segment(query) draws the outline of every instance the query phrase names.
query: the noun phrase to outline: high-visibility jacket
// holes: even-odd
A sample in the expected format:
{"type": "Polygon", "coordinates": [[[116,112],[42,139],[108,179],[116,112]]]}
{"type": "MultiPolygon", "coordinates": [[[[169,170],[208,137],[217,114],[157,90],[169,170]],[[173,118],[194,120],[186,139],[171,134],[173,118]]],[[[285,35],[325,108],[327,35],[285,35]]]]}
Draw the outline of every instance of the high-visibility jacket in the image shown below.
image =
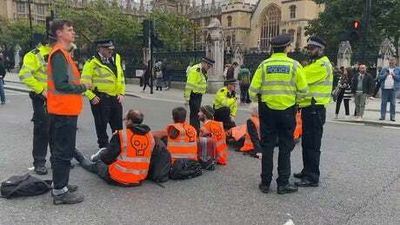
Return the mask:
{"type": "Polygon", "coordinates": [[[47,90],[47,59],[52,47],[48,45],[39,45],[34,49],[26,54],[24,57],[22,66],[19,72],[19,79],[27,86],[33,91],[38,94],[42,93],[42,92],[47,90]]]}
{"type": "MultiPolygon", "coordinates": [[[[254,150],[254,146],[248,131],[247,125],[246,124],[247,133],[246,131],[244,145],[241,147],[240,151],[245,152],[254,150]]],[[[250,119],[254,124],[256,128],[259,139],[260,137],[260,121],[258,117],[252,116],[250,119]]]]}
{"type": "Polygon", "coordinates": [[[147,134],[143,135],[133,133],[130,129],[126,129],[118,131],[120,141],[121,151],[115,162],[108,167],[108,171],[111,179],[119,183],[128,185],[133,184],[138,184],[146,178],[148,174],[151,156],[153,149],[155,145],[155,141],[153,136],[150,131],[147,134]]]}
{"type": "Polygon", "coordinates": [[[56,90],[55,85],[53,78],[52,68],[51,64],[52,60],[52,55],[56,52],[60,51],[64,56],[67,62],[68,80],[69,83],[75,85],[80,85],[80,74],[78,68],[73,60],[71,55],[68,51],[64,50],[63,46],[57,43],[52,49],[49,55],[48,65],[47,69],[48,75],[47,86],[48,84],[47,103],[47,110],[49,114],[61,115],[70,116],[75,116],[79,115],[82,109],[83,98],[81,94],[76,94],[64,93],[56,90]]]}
{"type": "Polygon", "coordinates": [[[302,122],[301,111],[298,111],[296,114],[296,126],[294,132],[294,138],[295,140],[301,138],[301,137],[303,133],[302,126],[302,122]]]}
{"type": "Polygon", "coordinates": [[[299,99],[295,99],[306,95],[308,90],[307,82],[303,72],[303,68],[299,62],[290,58],[284,53],[274,53],[267,59],[260,64],[253,77],[249,90],[250,99],[254,102],[258,102],[258,95],[261,95],[261,102],[265,103],[270,108],[276,110],[284,110],[295,105],[299,99]]]}
{"type": "Polygon", "coordinates": [[[219,109],[223,107],[228,107],[230,110],[230,115],[234,117],[237,115],[238,108],[238,104],[237,97],[228,97],[228,95],[229,91],[227,87],[222,87],[224,88],[219,89],[214,98],[214,100],[213,104],[215,109],[219,109]]]}
{"type": "Polygon", "coordinates": [[[191,159],[196,160],[198,159],[197,150],[197,132],[195,128],[186,122],[184,123],[178,123],[172,124],[167,126],[167,131],[169,131],[172,127],[178,130],[179,134],[177,138],[173,139],[168,134],[168,139],[167,150],[171,153],[172,163],[177,159],[191,159]]]}
{"type": "Polygon", "coordinates": [[[106,65],[101,62],[96,56],[86,62],[82,70],[81,83],[86,84],[91,84],[92,86],[91,90],[86,90],[85,94],[91,101],[96,95],[92,90],[96,90],[99,92],[105,93],[111,96],[124,95],[125,93],[125,80],[122,66],[121,62],[121,58],[119,54],[115,54],[115,63],[117,75],[116,73],[106,65]]]}
{"type": "Polygon", "coordinates": [[[309,93],[300,102],[300,107],[306,107],[312,105],[312,98],[314,98],[316,102],[314,103],[317,105],[322,105],[327,106],[331,101],[331,96],[333,81],[333,69],[331,63],[328,58],[329,57],[324,56],[316,60],[312,63],[304,67],[304,74],[309,87],[309,93]]]}
{"type": "Polygon", "coordinates": [[[190,101],[190,95],[193,91],[193,93],[201,94],[205,94],[207,90],[207,78],[208,80],[207,74],[204,74],[201,69],[201,64],[197,64],[197,65],[192,66],[189,70],[187,74],[187,79],[185,88],[184,93],[184,97],[186,101],[190,101]]]}
{"type": "Polygon", "coordinates": [[[217,156],[216,160],[218,164],[226,165],[228,160],[228,147],[226,143],[226,137],[225,130],[224,130],[222,122],[220,122],[212,120],[207,120],[202,128],[205,132],[206,133],[210,133],[212,138],[214,141],[216,145],[216,150],[217,156]]]}

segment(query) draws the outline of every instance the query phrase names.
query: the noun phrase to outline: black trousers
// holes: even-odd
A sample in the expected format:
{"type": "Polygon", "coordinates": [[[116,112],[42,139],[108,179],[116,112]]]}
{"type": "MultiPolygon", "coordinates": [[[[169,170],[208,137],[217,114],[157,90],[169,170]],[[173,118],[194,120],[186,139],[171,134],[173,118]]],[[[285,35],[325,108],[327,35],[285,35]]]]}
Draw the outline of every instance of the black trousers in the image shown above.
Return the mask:
{"type": "Polygon", "coordinates": [[[76,138],[77,122],[78,116],[62,116],[49,114],[50,128],[50,135],[49,140],[51,156],[50,159],[52,167],[53,173],[53,181],[54,189],[62,189],[68,185],[70,168],[70,162],[73,157],[76,143],[76,138]]]}
{"type": "Polygon", "coordinates": [[[285,110],[275,110],[271,109],[264,103],[259,103],[260,124],[261,144],[263,157],[262,158],[262,166],[261,179],[263,184],[270,185],[272,180],[273,166],[273,155],[277,140],[278,139],[279,152],[278,159],[278,177],[276,181],[278,186],[284,186],[288,184],[291,171],[291,163],[290,159],[291,153],[295,145],[293,135],[296,123],[295,118],[295,108],[291,107],[285,110]]]}
{"type": "Polygon", "coordinates": [[[34,167],[45,166],[46,160],[47,151],[49,140],[49,123],[48,116],[46,108],[46,101],[45,97],[40,94],[37,94],[33,92],[30,92],[29,95],[32,101],[33,112],[32,121],[34,126],[33,131],[33,149],[32,153],[34,161],[33,162],[34,167]]]}
{"type": "Polygon", "coordinates": [[[214,118],[215,120],[223,123],[224,130],[228,130],[236,126],[234,122],[232,120],[230,116],[230,108],[228,107],[221,107],[223,108],[215,109],[214,107],[215,112],[214,114],[214,118]]]}
{"type": "Polygon", "coordinates": [[[325,124],[326,116],[326,111],[325,107],[321,106],[311,106],[302,109],[303,130],[302,141],[303,168],[302,172],[310,181],[318,183],[319,182],[320,172],[319,168],[321,151],[320,152],[321,145],[321,141],[323,133],[323,125],[325,124]]]}
{"type": "Polygon", "coordinates": [[[100,98],[100,102],[95,105],[91,104],[91,108],[94,119],[98,141],[99,148],[107,147],[109,140],[107,132],[107,127],[109,123],[113,134],[114,131],[122,129],[122,104],[120,104],[115,96],[110,96],[106,94],[100,93],[95,94],[100,98]]]}
{"type": "Polygon", "coordinates": [[[192,92],[190,96],[189,104],[190,110],[190,123],[197,131],[198,134],[199,132],[200,126],[200,122],[198,116],[199,111],[201,106],[202,98],[202,94],[197,94],[192,92]]]}
{"type": "Polygon", "coordinates": [[[240,84],[240,99],[241,103],[249,103],[251,102],[248,91],[249,89],[250,84],[246,83],[244,84],[240,84]]]}
{"type": "Polygon", "coordinates": [[[342,98],[344,97],[344,92],[342,92],[338,97],[336,101],[336,105],[335,114],[339,114],[340,109],[341,105],[342,100],[343,101],[345,109],[345,115],[348,116],[350,112],[349,109],[349,100],[351,99],[346,99],[342,98]]]}

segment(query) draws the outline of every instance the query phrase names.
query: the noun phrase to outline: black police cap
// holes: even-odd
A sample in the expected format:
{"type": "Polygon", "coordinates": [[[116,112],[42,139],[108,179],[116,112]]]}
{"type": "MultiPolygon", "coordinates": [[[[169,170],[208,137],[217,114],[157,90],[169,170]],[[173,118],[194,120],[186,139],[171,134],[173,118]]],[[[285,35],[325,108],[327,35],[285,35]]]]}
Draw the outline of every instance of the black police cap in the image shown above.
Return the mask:
{"type": "Polygon", "coordinates": [[[326,46],[327,45],[325,40],[317,36],[313,36],[309,38],[308,38],[307,42],[307,46],[315,46],[321,48],[325,48],[326,46]]]}
{"type": "Polygon", "coordinates": [[[113,41],[110,39],[104,39],[100,40],[97,40],[93,43],[95,43],[97,47],[101,47],[106,48],[113,49],[115,48],[114,45],[113,41]]]}
{"type": "Polygon", "coordinates": [[[207,57],[203,57],[202,60],[202,62],[204,62],[210,65],[214,65],[215,61],[207,57]]]}
{"type": "Polygon", "coordinates": [[[287,34],[284,34],[276,36],[270,41],[272,47],[285,47],[291,44],[292,40],[292,39],[291,35],[287,34]]]}

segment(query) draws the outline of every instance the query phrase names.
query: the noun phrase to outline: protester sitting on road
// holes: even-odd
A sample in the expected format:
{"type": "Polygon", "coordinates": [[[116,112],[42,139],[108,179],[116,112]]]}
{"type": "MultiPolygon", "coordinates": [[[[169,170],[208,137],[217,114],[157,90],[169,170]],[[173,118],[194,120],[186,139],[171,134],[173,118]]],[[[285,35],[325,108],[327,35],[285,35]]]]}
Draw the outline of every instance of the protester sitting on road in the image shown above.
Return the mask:
{"type": "Polygon", "coordinates": [[[167,148],[171,154],[172,162],[173,162],[177,159],[190,159],[197,160],[197,132],[195,128],[186,122],[186,116],[187,112],[185,108],[179,107],[172,110],[172,116],[174,123],[167,126],[166,130],[168,135],[167,148]]]}
{"type": "Polygon", "coordinates": [[[148,126],[142,123],[144,118],[143,114],[139,111],[130,109],[126,114],[124,120],[126,128],[115,132],[112,137],[109,145],[90,157],[91,160],[84,158],[80,161],[80,165],[85,169],[97,175],[108,183],[111,184],[123,186],[135,186],[140,185],[143,180],[146,179],[148,173],[151,155],[154,147],[155,147],[155,140],[148,126]]]}
{"type": "Polygon", "coordinates": [[[217,163],[222,165],[226,165],[228,160],[228,147],[226,143],[226,137],[222,122],[214,121],[214,109],[210,105],[206,105],[201,107],[199,113],[198,112],[199,120],[204,123],[202,128],[201,126],[200,133],[199,137],[211,137],[215,143],[217,156],[216,159],[217,163]]]}
{"type": "Polygon", "coordinates": [[[216,93],[213,104],[214,104],[215,114],[214,116],[216,121],[223,122],[224,128],[226,131],[236,126],[234,120],[237,114],[238,106],[238,102],[235,91],[236,87],[236,81],[237,80],[233,79],[225,81],[225,87],[222,88],[216,93]]]}

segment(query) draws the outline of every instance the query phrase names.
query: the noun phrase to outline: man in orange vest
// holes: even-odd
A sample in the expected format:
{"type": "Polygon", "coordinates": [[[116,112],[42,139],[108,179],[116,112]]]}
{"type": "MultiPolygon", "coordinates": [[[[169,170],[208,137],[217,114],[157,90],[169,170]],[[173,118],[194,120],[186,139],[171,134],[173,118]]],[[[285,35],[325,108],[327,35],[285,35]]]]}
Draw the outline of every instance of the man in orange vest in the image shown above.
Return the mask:
{"type": "Polygon", "coordinates": [[[241,146],[240,151],[250,155],[250,156],[257,157],[258,154],[261,154],[262,150],[260,142],[260,123],[258,109],[258,105],[257,103],[253,103],[250,107],[251,113],[250,118],[247,120],[245,128],[246,128],[246,132],[244,136],[244,143],[242,147],[241,146]]]}
{"type": "Polygon", "coordinates": [[[222,122],[214,121],[214,111],[213,107],[209,105],[201,106],[199,113],[198,112],[199,120],[205,124],[201,127],[199,136],[204,137],[211,137],[215,143],[217,156],[216,159],[217,163],[222,165],[226,165],[228,160],[228,147],[226,143],[226,137],[224,129],[222,122]]]}
{"type": "Polygon", "coordinates": [[[75,33],[71,22],[64,20],[53,21],[50,29],[52,36],[56,41],[49,55],[47,72],[48,74],[47,110],[49,114],[49,122],[50,126],[49,133],[49,141],[51,156],[50,160],[52,165],[53,174],[53,188],[52,192],[54,204],[74,204],[84,201],[84,195],[75,192],[78,186],[68,185],[70,166],[70,162],[73,157],[75,149],[76,139],[77,120],[82,108],[82,93],[88,89],[90,85],[84,85],[80,84],[80,73],[69,51],[75,39],[75,33]]]}
{"type": "Polygon", "coordinates": [[[179,107],[172,110],[172,115],[174,123],[167,126],[166,130],[168,135],[167,148],[171,154],[172,162],[173,162],[177,159],[187,159],[198,160],[197,151],[197,131],[193,126],[186,122],[186,116],[187,112],[185,108],[179,107]]]}
{"type": "Polygon", "coordinates": [[[99,152],[91,156],[91,161],[85,158],[80,161],[80,165],[85,169],[97,175],[109,184],[124,186],[135,186],[140,185],[143,180],[146,179],[148,173],[152,151],[155,146],[155,140],[150,131],[150,127],[142,123],[144,118],[144,114],[137,110],[129,110],[125,116],[124,120],[125,124],[124,129],[114,132],[109,144],[106,148],[102,148],[99,152]]]}

